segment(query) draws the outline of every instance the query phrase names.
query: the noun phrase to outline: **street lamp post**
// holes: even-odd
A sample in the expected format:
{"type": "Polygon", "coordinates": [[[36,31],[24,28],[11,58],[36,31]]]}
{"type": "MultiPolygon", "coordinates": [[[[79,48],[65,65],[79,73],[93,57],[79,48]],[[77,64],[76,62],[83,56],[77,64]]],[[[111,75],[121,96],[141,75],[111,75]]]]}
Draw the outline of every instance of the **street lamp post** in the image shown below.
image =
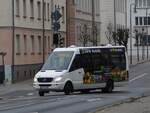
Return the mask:
{"type": "Polygon", "coordinates": [[[46,8],[44,0],[42,0],[42,28],[43,42],[43,64],[45,61],[45,6],[46,8]]]}
{"type": "Polygon", "coordinates": [[[92,6],[92,34],[93,42],[93,46],[97,46],[97,39],[95,37],[95,4],[94,0],[91,0],[92,4],[91,2],[92,6]]]}
{"type": "Polygon", "coordinates": [[[14,78],[14,72],[15,58],[14,54],[15,52],[15,11],[14,10],[15,6],[14,5],[15,1],[13,0],[12,1],[12,64],[11,68],[12,82],[14,78]]]}
{"type": "MultiPolygon", "coordinates": [[[[116,27],[116,0],[114,0],[114,33],[116,33],[117,32],[116,27]]],[[[115,37],[114,43],[115,41],[115,46],[117,44],[116,39],[115,37]]]]}
{"type": "Polygon", "coordinates": [[[148,8],[146,6],[146,39],[147,51],[147,61],[148,59],[149,52],[148,49],[148,16],[147,18],[148,12],[148,8]]]}
{"type": "Polygon", "coordinates": [[[135,30],[136,36],[136,40],[137,52],[137,61],[139,61],[139,38],[138,40],[139,37],[138,30],[135,30]]]}
{"type": "Polygon", "coordinates": [[[136,12],[136,7],[135,3],[131,3],[130,6],[130,64],[132,64],[132,6],[134,6],[134,12],[136,12]]]}
{"type": "Polygon", "coordinates": [[[146,59],[145,58],[145,44],[144,40],[145,36],[143,35],[145,35],[144,31],[144,27],[142,30],[142,60],[146,59]]]}

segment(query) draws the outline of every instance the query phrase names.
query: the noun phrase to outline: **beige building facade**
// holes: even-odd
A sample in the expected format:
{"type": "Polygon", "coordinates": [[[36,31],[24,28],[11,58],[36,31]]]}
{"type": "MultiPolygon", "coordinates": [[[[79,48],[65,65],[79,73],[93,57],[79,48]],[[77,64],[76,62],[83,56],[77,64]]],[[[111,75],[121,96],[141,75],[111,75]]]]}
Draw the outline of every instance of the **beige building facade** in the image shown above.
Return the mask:
{"type": "Polygon", "coordinates": [[[108,31],[109,28],[111,32],[116,31],[118,30],[116,29],[126,29],[127,27],[127,0],[100,0],[100,11],[101,17],[100,15],[101,25],[101,44],[105,44],[109,43],[108,38],[107,38],[109,34],[108,31]]]}
{"type": "MultiPolygon", "coordinates": [[[[7,53],[4,58],[5,72],[5,80],[10,82],[14,82],[24,80],[33,77],[37,71],[41,68],[42,63],[46,60],[47,57],[54,47],[53,42],[53,33],[51,16],[51,12],[54,12],[56,7],[60,9],[59,10],[62,15],[60,22],[61,27],[59,31],[62,37],[66,38],[66,1],[64,0],[14,0],[14,4],[13,5],[13,0],[1,0],[0,3],[0,52],[4,52],[7,53]]],[[[2,68],[2,63],[3,59],[0,59],[0,64],[2,68]]]]}
{"type": "Polygon", "coordinates": [[[95,32],[96,35],[95,35],[98,41],[98,45],[100,42],[100,9],[100,0],[73,0],[68,0],[68,9],[72,9],[66,12],[68,12],[67,19],[68,20],[67,25],[69,26],[67,32],[69,38],[68,45],[85,46],[92,46],[93,44],[92,39],[93,41],[92,34],[92,24],[93,20],[92,17],[94,14],[94,25],[96,29],[95,32]],[[94,10],[92,10],[92,1],[93,1],[94,5],[94,10]]]}

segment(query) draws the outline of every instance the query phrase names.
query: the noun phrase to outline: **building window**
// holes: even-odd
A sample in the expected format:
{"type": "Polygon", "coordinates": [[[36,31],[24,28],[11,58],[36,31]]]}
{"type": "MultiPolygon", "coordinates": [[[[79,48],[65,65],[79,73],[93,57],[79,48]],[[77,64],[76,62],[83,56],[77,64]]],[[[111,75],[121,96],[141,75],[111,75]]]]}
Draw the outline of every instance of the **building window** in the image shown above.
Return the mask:
{"type": "Polygon", "coordinates": [[[23,0],[23,16],[25,19],[27,14],[26,13],[26,0],[23,0]]]}
{"type": "Polygon", "coordinates": [[[31,35],[31,54],[33,55],[35,51],[34,48],[35,46],[34,37],[35,36],[31,35]]]}
{"type": "Polygon", "coordinates": [[[140,25],[142,25],[143,21],[142,23],[143,20],[142,17],[139,17],[140,21],[140,25]]]}
{"type": "Polygon", "coordinates": [[[62,9],[62,23],[65,23],[65,10],[63,6],[62,9]]]}
{"type": "Polygon", "coordinates": [[[144,25],[147,25],[147,17],[144,17],[144,25]]]}
{"type": "Polygon", "coordinates": [[[143,0],[143,6],[146,7],[147,6],[147,2],[146,4],[147,0],[143,0]]]}
{"type": "Polygon", "coordinates": [[[49,2],[47,5],[47,11],[48,21],[50,21],[50,11],[49,2]]]}
{"type": "Polygon", "coordinates": [[[38,12],[38,20],[41,20],[41,2],[39,1],[37,2],[38,12]]]}
{"type": "Polygon", "coordinates": [[[147,6],[150,7],[150,0],[147,0],[147,6]]]}
{"type": "Polygon", "coordinates": [[[20,5],[19,0],[16,0],[16,16],[19,17],[20,13],[20,5]]]}
{"type": "Polygon", "coordinates": [[[148,17],[148,25],[150,25],[150,17],[148,17]]]}
{"type": "Polygon", "coordinates": [[[34,19],[34,0],[30,0],[30,4],[31,16],[31,17],[29,18],[34,19]]]}
{"type": "Polygon", "coordinates": [[[27,37],[28,36],[24,35],[24,55],[27,55],[27,37]]]}
{"type": "Polygon", "coordinates": [[[138,25],[138,17],[135,17],[135,25],[138,25]]]}
{"type": "Polygon", "coordinates": [[[46,3],[44,1],[44,19],[46,22],[46,3]]]}
{"type": "Polygon", "coordinates": [[[119,12],[119,0],[116,0],[116,11],[119,12]]]}
{"type": "Polygon", "coordinates": [[[42,45],[41,36],[38,36],[38,54],[41,54],[42,50],[42,45]]]}
{"type": "Polygon", "coordinates": [[[135,0],[135,3],[138,8],[139,0],[135,0]]]}
{"type": "Polygon", "coordinates": [[[143,4],[142,0],[139,0],[139,7],[142,7],[142,2],[143,4]]]}
{"type": "Polygon", "coordinates": [[[18,33],[16,36],[16,55],[20,55],[20,35],[18,33]]]}

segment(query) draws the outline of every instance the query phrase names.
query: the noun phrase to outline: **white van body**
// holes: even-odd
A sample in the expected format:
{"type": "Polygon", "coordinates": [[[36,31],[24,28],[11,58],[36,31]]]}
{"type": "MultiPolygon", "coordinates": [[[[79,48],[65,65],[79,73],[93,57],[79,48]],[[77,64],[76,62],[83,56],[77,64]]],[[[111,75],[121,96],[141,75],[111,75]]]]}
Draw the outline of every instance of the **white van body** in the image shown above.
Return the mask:
{"type": "MultiPolygon", "coordinates": [[[[110,46],[89,47],[78,47],[60,48],[56,48],[49,57],[47,61],[45,63],[43,67],[35,76],[33,85],[35,89],[39,91],[39,95],[42,96],[46,93],[50,91],[63,91],[66,93],[64,94],[69,94],[74,91],[88,91],[94,89],[106,89],[107,84],[108,80],[106,80],[112,78],[112,84],[110,91],[112,91],[115,86],[121,86],[128,83],[128,77],[129,79],[128,72],[129,68],[128,65],[128,61],[126,52],[124,46],[112,46],[108,45],[110,46]],[[93,68],[95,64],[93,64],[93,66],[90,65],[90,61],[88,66],[85,61],[91,60],[86,55],[93,55],[91,54],[100,55],[98,54],[103,55],[103,50],[107,52],[108,50],[113,51],[114,55],[116,50],[120,55],[119,51],[121,51],[121,55],[123,56],[123,60],[125,63],[124,71],[119,71],[119,73],[125,73],[121,76],[125,75],[125,76],[122,80],[117,78],[117,76],[113,81],[113,77],[106,77],[106,76],[110,76],[109,70],[111,69],[102,65],[104,72],[101,72],[97,70],[93,70],[93,68]],[[57,58],[61,60],[58,64],[55,61],[55,57],[58,55],[61,58],[57,58]],[[80,64],[79,68],[77,68],[72,66],[75,64],[78,66],[78,64],[80,64]],[[104,78],[98,75],[102,75],[105,73],[106,75],[105,78],[104,78]],[[75,61],[76,57],[78,60],[83,59],[79,62],[75,61]],[[86,73],[86,71],[88,71],[86,76],[88,76],[87,79],[84,77],[86,73]],[[93,75],[91,71],[92,69],[96,74],[93,75]],[[83,54],[87,58],[81,58],[83,54]],[[62,66],[63,62],[66,68],[62,68],[64,67],[62,66]],[[82,67],[80,63],[83,61],[82,67]],[[53,66],[51,66],[55,64],[56,63],[58,65],[53,66]],[[83,68],[84,64],[85,66],[86,69],[83,68]],[[66,64],[64,63],[69,62],[66,64]],[[56,68],[59,67],[61,68],[56,68]],[[89,71],[88,69],[89,66],[89,71]],[[68,86],[65,85],[67,84],[68,86]],[[66,91],[69,90],[71,91],[66,91]]],[[[113,69],[117,71],[118,68],[113,69]]],[[[116,71],[114,71],[110,73],[114,73],[116,71]]],[[[104,58],[106,57],[101,57],[104,58]]],[[[97,59],[100,60],[102,59],[97,59]]]]}

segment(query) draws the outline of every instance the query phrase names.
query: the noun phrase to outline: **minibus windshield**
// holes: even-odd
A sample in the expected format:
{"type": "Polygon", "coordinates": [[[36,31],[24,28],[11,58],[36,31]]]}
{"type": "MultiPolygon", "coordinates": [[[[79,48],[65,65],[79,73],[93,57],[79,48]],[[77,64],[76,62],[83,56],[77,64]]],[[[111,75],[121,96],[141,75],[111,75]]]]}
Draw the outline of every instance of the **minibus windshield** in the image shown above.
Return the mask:
{"type": "Polygon", "coordinates": [[[72,57],[74,53],[73,51],[56,51],[58,52],[53,52],[49,57],[45,63],[42,68],[42,70],[58,70],[59,71],[68,69],[68,67],[71,61],[72,57]]]}

